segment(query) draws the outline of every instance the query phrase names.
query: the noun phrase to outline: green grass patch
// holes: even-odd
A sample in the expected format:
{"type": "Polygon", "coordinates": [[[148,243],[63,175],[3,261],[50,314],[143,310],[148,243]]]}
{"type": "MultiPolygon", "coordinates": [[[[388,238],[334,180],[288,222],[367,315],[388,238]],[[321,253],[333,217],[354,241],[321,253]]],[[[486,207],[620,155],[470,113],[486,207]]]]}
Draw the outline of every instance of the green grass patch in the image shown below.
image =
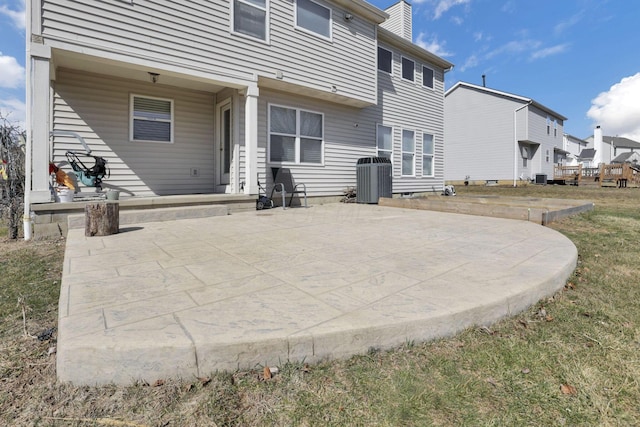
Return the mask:
{"type": "Polygon", "coordinates": [[[0,394],[0,424],[62,426],[115,425],[116,420],[130,425],[305,426],[406,426],[635,425],[640,417],[640,286],[639,281],[640,239],[640,189],[608,189],[561,186],[530,186],[522,188],[492,187],[457,187],[458,195],[473,194],[584,199],[595,202],[595,210],[551,224],[553,228],[569,237],[579,249],[579,264],[564,290],[517,315],[486,328],[471,328],[451,338],[425,343],[408,343],[392,351],[374,351],[345,360],[310,366],[300,363],[283,364],[275,377],[264,381],[260,367],[250,371],[212,374],[210,378],[168,381],[158,387],[140,384],[128,387],[74,387],[55,383],[54,356],[47,356],[47,350],[56,340],[41,342],[23,335],[23,316],[16,299],[23,297],[28,308],[26,322],[29,333],[55,324],[62,252],[61,245],[2,243],[3,255],[0,265],[0,308],[2,347],[0,394]]]}

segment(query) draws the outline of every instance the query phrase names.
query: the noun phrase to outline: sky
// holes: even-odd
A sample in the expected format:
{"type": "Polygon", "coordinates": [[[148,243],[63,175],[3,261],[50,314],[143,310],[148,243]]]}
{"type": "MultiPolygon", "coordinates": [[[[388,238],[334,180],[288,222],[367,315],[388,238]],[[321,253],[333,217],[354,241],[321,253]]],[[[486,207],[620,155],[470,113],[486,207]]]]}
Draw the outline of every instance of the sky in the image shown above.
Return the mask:
{"type": "MultiPolygon", "coordinates": [[[[487,87],[533,99],[569,119],[563,124],[565,132],[580,138],[591,136],[595,125],[601,125],[604,135],[628,137],[640,142],[640,0],[413,0],[413,42],[454,64],[454,69],[445,74],[445,90],[460,81],[481,85],[484,73],[487,87]]],[[[24,67],[25,55],[24,0],[0,0],[0,115],[20,125],[24,125],[24,67]]],[[[385,10],[397,0],[367,0],[373,5],[385,10]]]]}

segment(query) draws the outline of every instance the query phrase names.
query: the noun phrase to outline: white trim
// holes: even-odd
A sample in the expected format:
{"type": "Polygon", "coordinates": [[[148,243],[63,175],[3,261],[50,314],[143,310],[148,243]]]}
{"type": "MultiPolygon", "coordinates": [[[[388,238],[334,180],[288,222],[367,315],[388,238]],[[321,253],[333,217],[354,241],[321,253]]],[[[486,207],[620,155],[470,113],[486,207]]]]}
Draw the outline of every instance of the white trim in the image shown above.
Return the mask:
{"type": "Polygon", "coordinates": [[[133,143],[145,142],[160,143],[174,143],[175,121],[175,114],[174,101],[173,99],[157,97],[139,94],[130,93],[129,112],[129,141],[133,143]],[[169,122],[170,124],[170,141],[150,140],[146,140],[134,139],[134,98],[142,98],[170,102],[170,120],[164,120],[160,119],[156,120],[152,120],[142,119],[142,120],[162,122],[164,123],[169,122]]]}
{"type": "Polygon", "coordinates": [[[265,7],[263,8],[254,4],[250,3],[245,0],[230,0],[230,34],[241,37],[267,44],[270,44],[270,0],[265,0],[265,7]],[[235,1],[245,4],[257,9],[265,11],[265,39],[264,39],[240,32],[235,30],[235,1]]]}
{"type": "MultiPolygon", "coordinates": [[[[299,108],[286,105],[269,103],[267,105],[267,152],[266,163],[269,165],[294,165],[317,166],[325,166],[325,118],[324,113],[303,108],[299,108]],[[291,136],[295,138],[294,148],[295,152],[295,159],[293,162],[287,161],[271,161],[271,107],[277,107],[296,111],[296,135],[279,133],[274,133],[274,135],[291,136]],[[321,163],[300,162],[300,142],[301,138],[300,131],[301,122],[300,117],[300,111],[320,115],[322,119],[321,158],[321,163]]],[[[318,139],[316,138],[308,138],[311,139],[318,139]]]]}
{"type": "Polygon", "coordinates": [[[391,50],[378,45],[377,47],[376,54],[376,67],[377,71],[381,71],[386,73],[392,76],[394,75],[394,70],[393,63],[394,65],[393,56],[393,51],[391,50]],[[388,72],[379,68],[379,59],[378,50],[380,49],[385,50],[391,54],[390,65],[390,71],[388,72]]]}
{"type": "Polygon", "coordinates": [[[402,55],[401,54],[400,69],[401,73],[400,76],[402,80],[409,81],[413,83],[415,83],[416,67],[416,62],[412,59],[409,58],[402,55]],[[413,63],[413,79],[411,80],[405,78],[404,75],[404,65],[403,63],[404,59],[405,59],[413,63]]]}
{"type": "Polygon", "coordinates": [[[385,151],[390,151],[390,159],[393,165],[393,157],[394,149],[393,151],[394,143],[394,127],[389,125],[386,125],[382,123],[376,123],[376,156],[380,158],[379,153],[380,151],[387,152],[385,151]],[[378,143],[379,129],[381,127],[389,128],[391,131],[391,150],[382,150],[378,147],[378,143]]]}
{"type": "Polygon", "coordinates": [[[422,87],[431,90],[435,90],[435,70],[430,67],[426,65],[422,64],[421,77],[421,81],[420,83],[422,87]],[[428,86],[424,85],[424,70],[425,68],[430,69],[432,73],[431,86],[428,86]]]}
{"type": "Polygon", "coordinates": [[[401,145],[400,143],[401,153],[400,172],[402,177],[416,177],[416,153],[417,149],[416,142],[417,133],[415,130],[406,128],[401,128],[401,145]],[[403,168],[403,162],[404,164],[403,158],[404,154],[409,154],[410,152],[413,156],[413,165],[411,174],[405,174],[403,168]],[[404,135],[403,135],[405,131],[413,133],[413,152],[405,151],[403,145],[404,139],[404,135]]]}
{"type": "Polygon", "coordinates": [[[232,97],[228,97],[215,104],[215,140],[214,145],[215,149],[214,158],[214,175],[215,177],[214,186],[220,190],[224,190],[225,193],[229,193],[231,188],[231,176],[235,160],[234,156],[236,143],[235,136],[235,128],[234,105],[232,97]],[[220,155],[223,142],[222,133],[223,128],[222,113],[228,109],[230,116],[230,139],[229,152],[225,154],[231,156],[230,161],[230,169],[227,183],[222,183],[222,177],[225,173],[222,169],[222,161],[220,155]]]}
{"type": "Polygon", "coordinates": [[[435,134],[423,131],[422,136],[421,152],[422,166],[421,171],[422,177],[426,177],[431,178],[435,177],[435,140],[436,142],[435,134]],[[425,154],[424,149],[424,136],[429,134],[432,138],[432,142],[433,152],[425,154]],[[430,157],[432,160],[431,166],[432,166],[431,170],[431,174],[427,175],[424,175],[424,161],[425,157],[430,157]]]}
{"type": "Polygon", "coordinates": [[[295,0],[294,5],[294,28],[305,33],[315,36],[328,41],[332,42],[333,30],[333,9],[320,3],[313,0],[304,0],[313,3],[329,11],[329,35],[328,37],[323,34],[318,33],[314,31],[299,25],[298,22],[298,1],[300,0],[295,0]]]}

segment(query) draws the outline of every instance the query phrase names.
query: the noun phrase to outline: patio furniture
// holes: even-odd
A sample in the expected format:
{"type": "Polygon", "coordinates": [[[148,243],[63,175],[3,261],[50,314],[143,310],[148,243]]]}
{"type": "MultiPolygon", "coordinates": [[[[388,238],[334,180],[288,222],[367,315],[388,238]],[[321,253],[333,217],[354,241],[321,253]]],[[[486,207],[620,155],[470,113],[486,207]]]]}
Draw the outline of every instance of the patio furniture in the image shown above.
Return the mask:
{"type": "Polygon", "coordinates": [[[304,198],[304,207],[307,208],[307,196],[306,185],[303,183],[295,183],[290,168],[276,168],[274,176],[274,185],[271,192],[271,200],[274,200],[274,194],[280,193],[282,197],[283,209],[286,209],[286,196],[290,195],[288,206],[291,207],[293,199],[296,194],[303,194],[304,198]]]}

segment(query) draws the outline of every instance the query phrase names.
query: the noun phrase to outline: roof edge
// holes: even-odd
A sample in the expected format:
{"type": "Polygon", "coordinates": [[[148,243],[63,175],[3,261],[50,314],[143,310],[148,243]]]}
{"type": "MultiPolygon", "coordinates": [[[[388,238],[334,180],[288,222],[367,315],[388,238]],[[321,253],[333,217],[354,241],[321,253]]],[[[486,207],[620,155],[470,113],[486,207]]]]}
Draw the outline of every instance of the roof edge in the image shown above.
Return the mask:
{"type": "Polygon", "coordinates": [[[411,41],[379,26],[378,28],[378,39],[379,39],[402,49],[433,64],[442,67],[446,72],[454,67],[454,64],[415,44],[411,41]]]}
{"type": "Polygon", "coordinates": [[[445,92],[445,97],[455,90],[460,87],[465,87],[493,94],[510,98],[525,103],[530,103],[536,107],[564,121],[568,120],[568,118],[536,101],[534,99],[525,97],[507,92],[497,90],[461,81],[460,81],[445,92]]]}

